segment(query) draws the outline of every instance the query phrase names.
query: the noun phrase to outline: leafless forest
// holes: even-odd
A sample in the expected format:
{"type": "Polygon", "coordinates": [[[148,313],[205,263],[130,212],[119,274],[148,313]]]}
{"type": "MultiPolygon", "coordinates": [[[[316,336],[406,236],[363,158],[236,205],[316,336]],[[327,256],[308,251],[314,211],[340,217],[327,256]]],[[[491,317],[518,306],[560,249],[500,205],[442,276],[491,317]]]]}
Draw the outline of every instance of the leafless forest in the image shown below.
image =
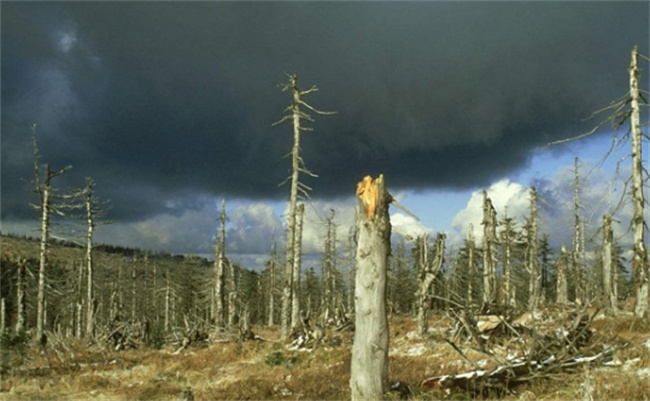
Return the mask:
{"type": "Polygon", "coordinates": [[[648,262],[643,188],[648,182],[647,166],[643,166],[642,143],[648,140],[640,115],[647,115],[647,92],[639,88],[639,60],[648,60],[632,49],[629,93],[602,111],[605,123],[619,129],[633,168],[625,195],[634,207],[627,249],[611,233],[616,214],[603,215],[598,239],[587,239],[580,207],[580,175],[576,166],[573,243],[555,250],[538,225],[538,196],[534,187],[529,188],[529,214],[523,222],[495,211],[488,193],[483,195],[481,240],[468,236],[459,249],[447,249],[445,233],[415,238],[392,235],[388,208],[401,207],[390,195],[390,177],[359,177],[357,222],[350,228],[338,225],[333,211],[323,227],[324,240],[318,268],[301,268],[302,218],[310,189],[301,178],[312,175],[300,154],[301,134],[334,112],[318,110],[304,99],[319,88],[299,89],[297,75],[290,73],[283,91],[291,93],[291,101],[279,123],[290,123],[293,137],[286,247],[270,249],[264,270],[256,271],[235,263],[227,252],[227,201],[222,202],[220,218],[215,227],[214,259],[168,254],[94,243],[93,233],[109,222],[110,210],[93,195],[94,183],[89,177],[82,188],[58,188],[56,178],[68,170],[41,163],[34,126],[34,205],[42,226],[38,239],[3,234],[1,262],[2,399],[513,399],[650,399],[650,325],[648,315],[648,262]],[[61,237],[61,229],[73,223],[83,235],[61,237]]]}

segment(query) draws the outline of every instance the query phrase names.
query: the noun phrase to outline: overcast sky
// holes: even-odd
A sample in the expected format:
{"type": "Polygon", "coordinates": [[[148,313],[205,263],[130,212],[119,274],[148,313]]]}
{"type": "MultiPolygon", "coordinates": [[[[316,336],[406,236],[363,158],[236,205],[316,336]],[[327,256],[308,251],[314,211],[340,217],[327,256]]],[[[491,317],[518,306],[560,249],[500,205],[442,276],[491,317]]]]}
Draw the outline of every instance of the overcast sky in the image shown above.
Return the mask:
{"type": "MultiPolygon", "coordinates": [[[[209,252],[222,196],[228,201],[233,252],[256,253],[284,235],[282,215],[290,187],[278,185],[290,174],[291,125],[271,125],[283,116],[291,96],[277,85],[286,82],[285,72],[297,72],[301,88],[320,88],[304,99],[318,109],[339,112],[331,116],[314,116],[313,131],[302,134],[304,163],[320,178],[305,179],[321,217],[336,205],[340,219],[353,216],[355,183],[365,175],[383,173],[394,194],[470,194],[529,168],[535,149],[551,141],[587,132],[595,123],[583,119],[627,92],[629,55],[634,44],[648,55],[650,6],[648,2],[37,2],[1,2],[2,122],[2,230],[16,229],[39,219],[28,203],[36,201],[28,181],[34,176],[30,126],[35,122],[42,159],[56,169],[72,164],[73,170],[55,181],[58,187],[83,186],[86,175],[95,179],[98,196],[110,200],[112,226],[106,226],[102,240],[163,248],[171,252],[209,252]]],[[[423,230],[442,229],[423,220],[423,230]]],[[[567,151],[560,146],[549,153],[567,151]]]]}

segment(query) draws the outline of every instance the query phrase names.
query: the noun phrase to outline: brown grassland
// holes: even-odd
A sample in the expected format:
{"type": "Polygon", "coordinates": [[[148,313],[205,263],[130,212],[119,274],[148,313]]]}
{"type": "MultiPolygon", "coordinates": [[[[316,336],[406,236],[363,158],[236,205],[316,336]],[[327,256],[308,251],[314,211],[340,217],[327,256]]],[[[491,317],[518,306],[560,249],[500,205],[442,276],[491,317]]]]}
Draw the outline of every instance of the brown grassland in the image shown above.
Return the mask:
{"type": "MultiPolygon", "coordinates": [[[[195,400],[342,400],[350,398],[349,375],[352,333],[327,331],[327,339],[339,338],[342,345],[330,347],[324,345],[312,350],[291,350],[278,340],[280,327],[253,327],[254,332],[266,340],[210,342],[189,347],[177,354],[173,353],[177,346],[169,343],[159,350],[145,347],[117,352],[97,344],[90,345],[80,340],[50,340],[45,349],[32,343],[2,350],[2,371],[0,400],[176,400],[184,389],[191,388],[195,400]]],[[[593,321],[594,337],[615,335],[619,339],[629,341],[629,345],[614,356],[618,366],[585,366],[572,373],[560,372],[528,381],[514,388],[511,394],[483,394],[482,399],[525,400],[650,400],[650,339],[648,322],[630,317],[602,317],[593,321]]],[[[435,315],[430,318],[430,335],[424,338],[416,334],[415,320],[409,317],[393,316],[390,320],[389,380],[393,383],[398,381],[409,386],[408,399],[433,400],[438,399],[465,400],[479,397],[461,390],[423,390],[418,383],[431,376],[469,371],[474,367],[443,341],[444,329],[449,327],[448,317],[435,315]]],[[[468,347],[464,348],[465,355],[476,363],[492,363],[486,357],[468,347]]],[[[397,393],[389,393],[386,399],[401,399],[397,393]]]]}

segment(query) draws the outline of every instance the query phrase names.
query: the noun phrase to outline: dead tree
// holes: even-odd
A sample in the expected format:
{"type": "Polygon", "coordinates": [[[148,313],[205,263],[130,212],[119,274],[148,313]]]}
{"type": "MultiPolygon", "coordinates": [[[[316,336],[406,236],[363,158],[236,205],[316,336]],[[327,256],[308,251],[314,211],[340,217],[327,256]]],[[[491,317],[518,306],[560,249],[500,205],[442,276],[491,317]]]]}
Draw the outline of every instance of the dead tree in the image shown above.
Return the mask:
{"type": "Polygon", "coordinates": [[[352,400],[367,400],[382,399],[383,394],[388,391],[388,348],[389,342],[387,312],[386,308],[387,266],[390,249],[391,224],[388,209],[391,198],[386,189],[383,174],[376,179],[367,176],[358,184],[357,193],[361,213],[357,213],[358,240],[356,258],[357,267],[355,293],[355,331],[352,349],[350,384],[352,400]]]}
{"type": "Polygon", "coordinates": [[[289,210],[287,218],[287,228],[285,280],[282,303],[282,313],[281,317],[282,329],[282,338],[287,338],[291,324],[291,318],[293,314],[290,310],[293,304],[291,298],[299,295],[292,292],[292,277],[295,253],[294,249],[297,207],[299,192],[308,197],[308,192],[311,188],[298,180],[301,172],[313,177],[318,177],[306,168],[300,154],[300,132],[313,130],[309,127],[301,126],[301,121],[312,122],[314,121],[310,115],[304,112],[302,108],[306,108],[317,114],[324,115],[335,114],[331,112],[324,112],[314,108],[302,100],[302,96],[318,91],[315,85],[304,91],[297,88],[297,74],[286,74],[289,80],[287,84],[282,85],[282,91],[291,91],[294,100],[286,110],[291,112],[272,125],[276,125],[291,120],[293,125],[293,147],[291,152],[292,162],[291,186],[290,193],[289,210]]]}
{"type": "Polygon", "coordinates": [[[585,236],[581,231],[580,204],[579,196],[580,190],[579,165],[579,158],[575,156],[574,165],[574,233],[572,258],[573,276],[575,299],[577,302],[581,302],[585,292],[583,277],[583,262],[581,252],[581,237],[585,236]]]}
{"type": "Polygon", "coordinates": [[[215,243],[214,247],[215,251],[214,272],[214,291],[213,318],[217,327],[222,327],[224,323],[225,287],[224,282],[225,260],[225,226],[226,220],[225,203],[225,199],[222,199],[222,203],[220,217],[220,223],[218,235],[215,236],[215,243]]]}
{"type": "Polygon", "coordinates": [[[236,323],[237,313],[237,306],[238,298],[236,274],[235,270],[236,268],[235,264],[230,260],[226,258],[224,266],[225,266],[227,274],[227,279],[228,303],[228,324],[230,327],[234,327],[236,323]]]}
{"type": "Polygon", "coordinates": [[[617,307],[616,274],[614,267],[612,249],[613,243],[612,217],[606,214],[603,218],[603,237],[602,258],[603,294],[612,313],[616,313],[618,309],[617,307]]]}
{"type": "Polygon", "coordinates": [[[556,302],[559,304],[568,304],[568,284],[567,280],[568,260],[566,245],[562,244],[561,247],[557,265],[556,293],[556,302]]]}
{"type": "Polygon", "coordinates": [[[486,191],[483,191],[483,259],[484,263],[483,280],[484,287],[483,290],[483,303],[487,305],[496,303],[497,296],[496,279],[496,242],[497,244],[496,229],[497,223],[496,216],[496,212],[486,191]]]}
{"type": "Polygon", "coordinates": [[[649,267],[648,256],[645,241],[645,235],[646,223],[643,215],[645,202],[643,190],[642,135],[640,121],[640,102],[642,98],[639,88],[638,52],[636,45],[631,51],[630,76],[630,129],[632,137],[632,191],[633,213],[632,221],[633,237],[633,255],[632,264],[635,275],[636,295],[635,316],[640,317],[645,317],[648,311],[650,297],[649,288],[649,267]]]}
{"type": "Polygon", "coordinates": [[[56,172],[51,171],[49,163],[45,164],[45,178],[41,183],[41,165],[39,164],[40,156],[36,142],[36,123],[32,127],[33,150],[34,156],[35,179],[34,182],[36,191],[39,198],[39,204],[33,206],[41,212],[41,232],[39,262],[38,287],[37,300],[37,330],[36,335],[38,339],[42,338],[43,334],[46,315],[45,314],[45,287],[46,271],[48,263],[48,244],[50,233],[50,218],[52,213],[63,216],[61,209],[63,205],[58,205],[53,202],[53,195],[52,180],[68,171],[72,166],[68,166],[56,172]]]}
{"type": "Polygon", "coordinates": [[[506,205],[504,213],[504,217],[502,221],[503,229],[501,235],[503,250],[503,288],[502,295],[504,298],[504,304],[509,307],[516,307],[516,301],[514,296],[512,276],[512,254],[513,242],[516,240],[512,236],[514,229],[515,222],[512,218],[508,216],[506,205]]]}
{"type": "Polygon", "coordinates": [[[269,293],[268,316],[268,326],[273,326],[274,324],[275,299],[276,277],[276,244],[274,243],[271,250],[271,258],[268,263],[269,275],[269,293]]]}
{"type": "Polygon", "coordinates": [[[332,317],[335,303],[334,299],[336,290],[335,283],[336,235],[336,228],[333,221],[335,212],[331,209],[331,215],[326,222],[326,235],[324,247],[323,280],[323,288],[324,292],[323,297],[324,317],[325,321],[332,317]]]}
{"type": "Polygon", "coordinates": [[[418,256],[419,284],[417,300],[418,300],[418,330],[423,336],[427,330],[427,315],[429,295],[430,289],[442,267],[444,261],[445,241],[446,235],[438,232],[435,247],[435,257],[433,261],[429,262],[428,257],[428,236],[425,235],[418,238],[416,242],[418,245],[419,251],[418,256]]]}
{"type": "MultiPolygon", "coordinates": [[[[631,139],[632,145],[631,157],[632,163],[632,175],[631,173],[633,213],[631,224],[633,233],[633,250],[632,264],[635,279],[636,295],[635,316],[642,317],[647,315],[650,301],[649,266],[648,255],[645,243],[645,234],[646,224],[643,212],[645,201],[643,192],[644,176],[648,177],[642,165],[642,144],[643,138],[648,136],[641,131],[640,115],[642,102],[647,105],[647,101],[642,95],[639,85],[639,71],[638,62],[639,56],[637,45],[632,49],[629,71],[629,92],[623,98],[613,102],[608,106],[594,113],[595,115],[605,111],[613,111],[604,121],[612,123],[615,133],[611,146],[605,155],[606,159],[612,152],[613,148],[619,145],[618,131],[629,118],[630,125],[624,139],[631,139]]],[[[601,123],[589,132],[572,138],[564,139],[550,143],[549,146],[583,138],[595,133],[605,123],[601,123]]],[[[640,56],[647,60],[646,56],[640,56]]]]}
{"type": "Polygon", "coordinates": [[[15,333],[19,334],[26,330],[27,314],[27,308],[25,292],[26,288],[27,268],[26,267],[27,259],[23,257],[17,257],[16,261],[18,270],[17,271],[17,315],[15,329],[15,333]]]}
{"type": "Polygon", "coordinates": [[[475,260],[475,251],[476,249],[472,223],[469,224],[468,239],[468,268],[467,287],[466,306],[471,307],[473,300],[473,284],[476,271],[475,260]]]}
{"type": "MultiPolygon", "coordinates": [[[[104,204],[100,203],[94,195],[94,182],[91,178],[87,177],[85,190],[82,192],[85,200],[84,204],[86,212],[86,221],[87,225],[85,262],[87,283],[86,284],[86,320],[85,333],[86,337],[93,337],[95,330],[95,312],[96,302],[94,292],[94,273],[93,252],[92,254],[94,229],[99,224],[97,220],[105,217],[107,210],[104,204]]],[[[104,224],[109,223],[105,221],[104,224]]]]}
{"type": "Polygon", "coordinates": [[[297,208],[296,219],[296,224],[294,242],[294,254],[292,274],[292,296],[291,319],[291,331],[293,332],[298,328],[300,321],[300,298],[298,295],[300,292],[300,277],[302,238],[302,231],[305,206],[304,208],[304,203],[300,203],[297,208]]]}
{"type": "Polygon", "coordinates": [[[528,255],[527,268],[529,276],[529,294],[528,309],[532,311],[538,307],[540,295],[541,274],[538,261],[538,234],[537,197],[535,188],[531,186],[530,191],[530,219],[528,225],[528,245],[527,243],[528,255]]]}

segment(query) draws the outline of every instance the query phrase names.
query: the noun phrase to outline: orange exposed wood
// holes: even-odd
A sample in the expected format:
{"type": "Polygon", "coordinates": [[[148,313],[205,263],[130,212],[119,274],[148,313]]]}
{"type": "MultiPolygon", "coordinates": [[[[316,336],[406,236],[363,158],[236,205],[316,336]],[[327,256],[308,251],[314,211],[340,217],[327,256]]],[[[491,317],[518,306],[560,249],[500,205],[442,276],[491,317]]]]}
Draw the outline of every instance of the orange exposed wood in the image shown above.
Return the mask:
{"type": "Polygon", "coordinates": [[[362,201],[363,206],[367,214],[368,221],[371,221],[378,203],[379,199],[379,195],[377,187],[377,180],[373,180],[371,176],[365,176],[362,181],[358,183],[357,188],[357,194],[358,198],[362,201]]]}

